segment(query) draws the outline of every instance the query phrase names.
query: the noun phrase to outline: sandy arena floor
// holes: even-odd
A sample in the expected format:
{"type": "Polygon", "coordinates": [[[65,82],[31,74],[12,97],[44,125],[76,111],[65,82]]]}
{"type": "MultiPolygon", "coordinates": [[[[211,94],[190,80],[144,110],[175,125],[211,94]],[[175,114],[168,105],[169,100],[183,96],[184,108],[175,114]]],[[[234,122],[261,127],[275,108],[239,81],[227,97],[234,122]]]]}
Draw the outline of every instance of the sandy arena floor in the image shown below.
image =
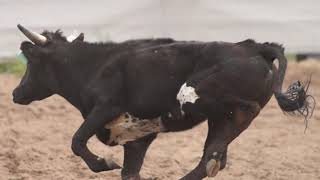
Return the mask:
{"type": "MultiPolygon", "coordinates": [[[[97,174],[91,172],[80,158],[73,155],[70,147],[72,135],[80,125],[82,120],[79,112],[60,97],[54,96],[42,102],[36,102],[28,106],[13,105],[11,98],[12,89],[17,85],[20,79],[12,75],[0,75],[0,180],[46,180],[57,179],[61,180],[84,179],[96,180],[101,179],[120,179],[120,170],[116,170],[97,174]]],[[[230,145],[228,162],[226,169],[220,172],[214,179],[221,180],[256,180],[260,179],[277,180],[320,180],[320,106],[317,106],[314,115],[309,124],[310,128],[304,134],[304,123],[302,119],[287,117],[281,112],[273,98],[249,128],[230,145]]],[[[141,175],[146,178],[175,180],[184,175],[197,164],[202,154],[202,148],[207,129],[206,124],[202,124],[191,130],[179,133],[160,134],[147,153],[141,175]]],[[[285,84],[297,79],[303,80],[307,79],[307,75],[313,72],[313,79],[310,92],[320,103],[320,62],[309,61],[298,64],[290,62],[285,84]]],[[[111,157],[117,162],[122,164],[123,153],[121,146],[111,148],[103,145],[94,138],[90,142],[89,146],[95,153],[105,157],[111,157]]]]}

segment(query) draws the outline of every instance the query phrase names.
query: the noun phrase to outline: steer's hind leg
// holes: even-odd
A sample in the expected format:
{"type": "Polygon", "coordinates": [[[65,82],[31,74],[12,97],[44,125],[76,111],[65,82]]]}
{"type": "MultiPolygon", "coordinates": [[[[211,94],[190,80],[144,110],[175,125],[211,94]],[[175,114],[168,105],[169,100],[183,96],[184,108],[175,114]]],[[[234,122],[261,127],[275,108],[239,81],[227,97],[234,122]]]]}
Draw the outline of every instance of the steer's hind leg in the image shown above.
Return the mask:
{"type": "Polygon", "coordinates": [[[208,124],[208,134],[205,145],[203,156],[200,162],[197,167],[184,177],[181,179],[188,180],[204,179],[207,176],[211,177],[215,176],[222,167],[224,162],[223,157],[227,150],[228,145],[242,132],[249,126],[253,119],[257,116],[260,111],[260,107],[258,103],[246,101],[241,101],[234,109],[231,116],[227,118],[223,119],[214,119],[214,117],[209,117],[208,124]]]}
{"type": "Polygon", "coordinates": [[[121,172],[122,178],[124,180],[140,180],[140,176],[139,173],[144,160],[145,155],[147,150],[149,146],[156,137],[156,134],[152,134],[137,140],[130,142],[126,143],[124,146],[124,159],[123,168],[121,172]]]}
{"type": "Polygon", "coordinates": [[[122,110],[121,112],[120,108],[103,105],[102,104],[95,107],[86,118],[74,135],[72,141],[72,145],[71,147],[75,155],[79,156],[83,159],[90,169],[94,172],[98,172],[117,169],[121,167],[111,160],[106,160],[97,156],[90,151],[87,146],[87,143],[90,138],[109,122],[121,114],[122,110]]]}
{"type": "Polygon", "coordinates": [[[227,149],[226,147],[226,149],[222,154],[221,161],[220,170],[222,170],[226,167],[227,159],[227,151],[228,153],[227,149]]]}

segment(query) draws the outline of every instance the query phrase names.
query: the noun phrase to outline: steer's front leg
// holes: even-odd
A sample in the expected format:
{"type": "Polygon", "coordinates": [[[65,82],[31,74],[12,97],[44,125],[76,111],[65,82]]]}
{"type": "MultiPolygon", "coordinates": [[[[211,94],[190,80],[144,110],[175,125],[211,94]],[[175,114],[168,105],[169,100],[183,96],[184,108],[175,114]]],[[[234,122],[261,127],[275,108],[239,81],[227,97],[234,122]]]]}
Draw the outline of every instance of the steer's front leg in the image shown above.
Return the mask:
{"type": "Polygon", "coordinates": [[[139,173],[144,160],[144,158],[148,148],[152,142],[156,137],[156,134],[151,134],[149,135],[134,141],[126,143],[124,146],[124,159],[123,168],[121,173],[122,177],[122,180],[139,180],[141,179],[139,173]]]}
{"type": "Polygon", "coordinates": [[[111,160],[106,160],[97,156],[90,151],[87,146],[88,140],[100,129],[115,118],[120,115],[121,111],[120,108],[107,106],[102,104],[94,107],[90,114],[86,118],[74,135],[72,141],[72,149],[75,155],[79,156],[83,159],[90,169],[94,172],[98,172],[112,170],[122,168],[111,160]]]}

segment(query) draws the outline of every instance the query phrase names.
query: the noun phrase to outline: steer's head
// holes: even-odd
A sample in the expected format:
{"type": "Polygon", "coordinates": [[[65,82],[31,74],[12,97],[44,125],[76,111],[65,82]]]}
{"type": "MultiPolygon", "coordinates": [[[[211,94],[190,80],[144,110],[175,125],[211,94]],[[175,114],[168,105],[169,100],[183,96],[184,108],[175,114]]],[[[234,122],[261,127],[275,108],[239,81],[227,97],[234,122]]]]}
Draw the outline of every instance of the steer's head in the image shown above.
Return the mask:
{"type": "Polygon", "coordinates": [[[26,71],[19,85],[14,89],[13,94],[13,102],[21,104],[28,104],[36,100],[41,100],[54,94],[53,85],[56,85],[54,73],[52,70],[50,61],[54,58],[56,49],[62,44],[69,43],[73,43],[79,41],[83,41],[83,34],[81,33],[77,38],[70,42],[68,42],[66,38],[58,31],[54,33],[46,31],[40,34],[30,31],[22,26],[18,25],[19,30],[31,41],[26,41],[22,42],[20,48],[23,54],[27,60],[27,64],[26,71]]]}

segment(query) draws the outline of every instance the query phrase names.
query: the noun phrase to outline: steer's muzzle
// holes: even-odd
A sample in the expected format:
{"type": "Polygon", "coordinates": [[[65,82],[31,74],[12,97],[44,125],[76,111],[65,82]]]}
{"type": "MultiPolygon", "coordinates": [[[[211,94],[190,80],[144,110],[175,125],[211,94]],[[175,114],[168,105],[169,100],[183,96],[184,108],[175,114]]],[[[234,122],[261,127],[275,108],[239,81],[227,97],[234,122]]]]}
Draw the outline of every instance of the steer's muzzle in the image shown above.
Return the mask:
{"type": "Polygon", "coordinates": [[[31,101],[27,99],[23,96],[21,92],[20,93],[18,88],[17,88],[15,89],[14,90],[12,94],[13,98],[13,102],[18,104],[25,105],[26,105],[31,103],[31,101]]]}

